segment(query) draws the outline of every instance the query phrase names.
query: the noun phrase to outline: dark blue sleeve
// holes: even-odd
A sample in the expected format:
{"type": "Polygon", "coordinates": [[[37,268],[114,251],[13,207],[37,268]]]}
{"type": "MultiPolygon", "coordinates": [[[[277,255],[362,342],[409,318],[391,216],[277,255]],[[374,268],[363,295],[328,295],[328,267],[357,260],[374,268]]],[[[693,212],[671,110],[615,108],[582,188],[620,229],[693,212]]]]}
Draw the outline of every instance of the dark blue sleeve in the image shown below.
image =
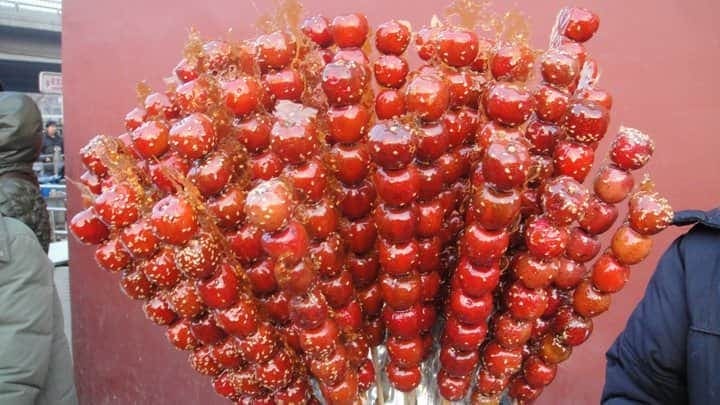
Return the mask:
{"type": "Polygon", "coordinates": [[[607,353],[606,379],[601,402],[609,405],[630,404],[680,404],[687,403],[686,371],[686,342],[688,326],[688,317],[684,261],[682,253],[683,237],[673,243],[665,253],[647,287],[644,297],[633,312],[624,330],[618,337],[607,353]]]}

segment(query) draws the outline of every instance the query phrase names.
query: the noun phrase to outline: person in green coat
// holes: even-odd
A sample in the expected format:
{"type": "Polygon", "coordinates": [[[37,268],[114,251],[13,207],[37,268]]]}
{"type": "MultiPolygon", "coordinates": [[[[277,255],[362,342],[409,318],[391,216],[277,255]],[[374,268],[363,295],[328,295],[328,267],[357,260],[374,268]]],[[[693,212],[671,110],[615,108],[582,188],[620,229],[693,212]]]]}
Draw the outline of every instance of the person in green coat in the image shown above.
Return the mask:
{"type": "Polygon", "coordinates": [[[11,92],[0,92],[0,213],[20,220],[33,230],[45,252],[48,251],[51,236],[49,218],[45,202],[40,193],[38,182],[33,169],[33,164],[38,158],[43,140],[41,113],[34,101],[24,94],[11,92]]]}
{"type": "Polygon", "coordinates": [[[78,403],[75,387],[71,353],[63,328],[64,321],[60,302],[53,281],[53,266],[38,242],[34,233],[20,221],[0,215],[0,405],[74,405],[78,403]]]}

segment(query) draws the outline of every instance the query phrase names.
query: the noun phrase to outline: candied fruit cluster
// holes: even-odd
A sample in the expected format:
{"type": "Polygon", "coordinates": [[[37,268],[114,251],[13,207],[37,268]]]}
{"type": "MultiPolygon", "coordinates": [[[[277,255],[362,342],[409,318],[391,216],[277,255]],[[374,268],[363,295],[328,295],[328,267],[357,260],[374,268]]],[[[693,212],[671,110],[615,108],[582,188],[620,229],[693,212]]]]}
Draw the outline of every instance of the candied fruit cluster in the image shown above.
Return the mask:
{"type": "Polygon", "coordinates": [[[146,317],[164,328],[170,344],[188,353],[190,367],[210,378],[217,393],[239,404],[294,403],[354,404],[362,401],[383,372],[395,390],[409,392],[426,382],[447,400],[496,405],[505,392],[521,403],[531,403],[554,378],[559,365],[593,333],[593,318],[609,310],[611,295],[625,287],[632,266],[644,261],[653,246],[651,237],[669,225],[674,212],[647,177],[636,187],[633,172],[644,168],[655,150],[651,137],[638,130],[622,126],[612,142],[608,160],[586,187],[598,146],[608,132],[613,98],[598,86],[599,67],[584,46],[600,27],[597,14],[573,6],[560,10],[547,51],[533,50],[511,17],[481,24],[477,2],[460,0],[450,9],[461,12],[458,24],[449,15],[415,31],[406,20],[389,20],[373,28],[359,12],[329,19],[319,14],[297,21],[290,12],[266,23],[267,32],[248,41],[205,41],[193,32],[166,92],[138,86],[139,104],[124,117],[125,133],[116,137],[97,135],[79,153],[86,170],[78,180],[87,207],[71,218],[70,229],[80,242],[94,246],[98,267],[120,275],[120,286],[128,297],[142,302],[146,317]],[[599,238],[618,221],[618,203],[628,200],[628,213],[604,251],[599,238]],[[422,64],[412,67],[407,53],[413,44],[422,64]],[[423,381],[423,374],[433,365],[434,381],[423,381]],[[387,362],[370,349],[386,347],[387,362]]]}

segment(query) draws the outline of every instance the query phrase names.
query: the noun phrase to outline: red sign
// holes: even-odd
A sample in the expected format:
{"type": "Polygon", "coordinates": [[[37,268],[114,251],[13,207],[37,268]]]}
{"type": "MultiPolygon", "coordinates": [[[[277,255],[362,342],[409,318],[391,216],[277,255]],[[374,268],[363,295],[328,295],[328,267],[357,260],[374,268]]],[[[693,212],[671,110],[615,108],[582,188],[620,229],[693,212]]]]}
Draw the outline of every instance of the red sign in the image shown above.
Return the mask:
{"type": "Polygon", "coordinates": [[[39,89],[40,93],[53,94],[62,94],[63,87],[62,84],[62,74],[57,72],[39,72],[39,89]]]}

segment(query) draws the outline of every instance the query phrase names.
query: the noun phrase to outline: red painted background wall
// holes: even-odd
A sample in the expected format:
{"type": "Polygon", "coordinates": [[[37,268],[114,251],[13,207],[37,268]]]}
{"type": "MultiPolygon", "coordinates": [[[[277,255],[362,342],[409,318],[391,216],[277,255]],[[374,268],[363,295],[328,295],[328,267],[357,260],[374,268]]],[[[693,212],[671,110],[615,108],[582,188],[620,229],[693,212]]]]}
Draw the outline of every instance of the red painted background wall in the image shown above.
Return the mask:
{"type": "MultiPolygon", "coordinates": [[[[676,208],[712,208],[720,199],[718,177],[720,170],[720,109],[714,101],[720,91],[720,27],[713,18],[720,14],[720,2],[709,0],[661,0],[603,1],[577,0],[577,4],[591,8],[601,15],[601,30],[588,47],[603,68],[602,86],[614,93],[613,131],[621,124],[640,127],[654,136],[658,151],[649,167],[660,189],[676,208]]],[[[135,82],[145,79],[158,88],[178,59],[189,27],[194,25],[207,37],[223,36],[232,28],[231,38],[245,38],[255,33],[251,25],[260,15],[251,0],[180,1],[158,0],[128,0],[120,1],[64,0],[63,61],[68,176],[78,178],[82,171],[74,153],[95,133],[117,134],[122,128],[122,117],[135,103],[135,82]]],[[[214,395],[208,381],[194,374],[186,363],[184,354],[172,349],[163,336],[163,330],[145,320],[139,305],[128,300],[119,290],[116,278],[97,269],[90,250],[73,242],[71,246],[71,272],[75,362],[80,397],[83,404],[206,404],[225,403],[214,395]]],[[[597,403],[604,378],[604,354],[642,294],[658,255],[680,231],[672,229],[656,239],[656,251],[644,265],[637,268],[624,291],[614,296],[611,311],[596,320],[596,331],[586,344],[576,349],[570,360],[560,366],[559,377],[544,394],[539,403],[597,403]]],[[[428,21],[432,13],[439,13],[444,1],[334,0],[305,0],[306,11],[330,16],[353,11],[365,12],[373,25],[398,16],[409,20],[417,27],[428,21]]],[[[557,10],[570,1],[546,0],[495,1],[501,11],[515,6],[530,16],[534,44],[543,47],[557,10]]],[[[70,213],[80,209],[77,192],[70,195],[70,213]]],[[[258,0],[261,11],[271,2],[258,0]]]]}

